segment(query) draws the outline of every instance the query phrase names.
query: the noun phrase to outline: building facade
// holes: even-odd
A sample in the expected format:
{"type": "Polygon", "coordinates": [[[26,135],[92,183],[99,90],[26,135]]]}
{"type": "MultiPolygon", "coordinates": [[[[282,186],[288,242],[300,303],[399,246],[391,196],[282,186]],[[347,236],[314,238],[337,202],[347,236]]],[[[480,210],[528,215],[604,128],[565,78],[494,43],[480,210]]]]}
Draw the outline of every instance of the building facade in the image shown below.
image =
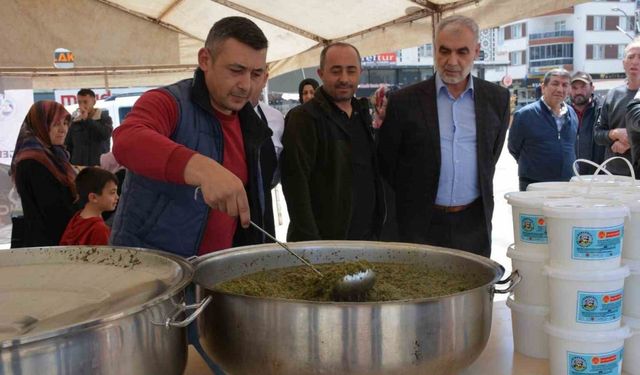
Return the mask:
{"type": "Polygon", "coordinates": [[[518,107],[536,99],[535,91],[545,73],[553,68],[562,67],[571,72],[580,70],[588,72],[594,77],[596,90],[601,94],[622,82],[624,73],[621,61],[625,46],[636,34],[636,19],[640,2],[635,0],[624,1],[595,1],[578,5],[543,16],[523,20],[499,27],[496,60],[507,60],[509,65],[486,70],[485,78],[492,81],[512,81],[512,89],[518,96],[518,107]]]}

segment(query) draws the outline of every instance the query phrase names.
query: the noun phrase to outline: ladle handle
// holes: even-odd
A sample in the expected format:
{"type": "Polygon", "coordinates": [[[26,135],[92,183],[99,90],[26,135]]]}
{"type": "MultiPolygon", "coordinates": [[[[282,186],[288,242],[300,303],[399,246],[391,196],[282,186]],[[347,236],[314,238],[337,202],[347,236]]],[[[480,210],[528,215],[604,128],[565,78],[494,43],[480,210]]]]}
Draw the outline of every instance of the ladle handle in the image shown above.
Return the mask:
{"type": "Polygon", "coordinates": [[[289,249],[287,245],[281,242],[265,230],[256,224],[252,221],[250,221],[250,224],[257,229],[267,236],[269,238],[274,241],[290,253],[296,257],[306,265],[310,267],[315,272],[320,276],[323,277],[323,274],[319,271],[310,263],[306,260],[294,252],[290,249],[289,249]]]}

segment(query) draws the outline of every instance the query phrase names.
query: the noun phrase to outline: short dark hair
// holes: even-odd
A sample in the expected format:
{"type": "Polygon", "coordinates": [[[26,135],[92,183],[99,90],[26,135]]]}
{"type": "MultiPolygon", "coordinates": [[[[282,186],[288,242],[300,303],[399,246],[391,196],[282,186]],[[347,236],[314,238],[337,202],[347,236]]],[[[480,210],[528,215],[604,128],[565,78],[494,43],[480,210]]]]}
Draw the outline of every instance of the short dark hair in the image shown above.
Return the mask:
{"type": "Polygon", "coordinates": [[[83,88],[78,91],[77,96],[90,96],[94,98],[96,97],[95,93],[93,90],[85,88],[83,88]]]}
{"type": "Polygon", "coordinates": [[[213,59],[217,53],[217,49],[220,44],[230,38],[236,39],[240,42],[249,46],[256,50],[260,50],[268,48],[268,40],[260,28],[252,21],[244,17],[234,16],[220,19],[211,27],[204,46],[211,52],[213,59]]]}
{"type": "Polygon", "coordinates": [[[327,54],[329,49],[333,47],[348,47],[353,48],[357,55],[359,64],[361,63],[361,57],[359,52],[357,48],[354,46],[348,43],[342,42],[337,42],[329,44],[322,49],[320,56],[320,69],[323,69],[325,62],[326,58],[326,54],[327,54]]]}
{"type": "Polygon", "coordinates": [[[97,167],[86,167],[80,171],[76,177],[75,183],[78,194],[79,204],[84,207],[88,201],[88,197],[90,193],[101,195],[102,191],[109,181],[114,182],[117,186],[118,182],[118,179],[116,175],[104,169],[97,167]]]}

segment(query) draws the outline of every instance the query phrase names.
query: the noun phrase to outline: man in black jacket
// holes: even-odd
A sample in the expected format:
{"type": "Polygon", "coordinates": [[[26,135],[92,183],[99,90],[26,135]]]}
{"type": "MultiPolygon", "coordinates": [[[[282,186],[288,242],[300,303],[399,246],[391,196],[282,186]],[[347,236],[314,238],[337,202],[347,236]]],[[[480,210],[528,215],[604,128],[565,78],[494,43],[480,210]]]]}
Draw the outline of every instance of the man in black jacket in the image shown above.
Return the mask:
{"type": "MultiPolygon", "coordinates": [[[[599,113],[601,108],[596,97],[593,96],[594,88],[591,75],[585,72],[578,71],[571,77],[570,100],[570,104],[576,113],[578,120],[578,130],[576,142],[576,155],[578,159],[586,159],[598,164],[603,163],[605,150],[604,146],[595,144],[594,135],[594,130],[599,113]]],[[[580,163],[578,167],[581,175],[595,173],[596,167],[586,163],[580,163]]]]}
{"type": "Polygon", "coordinates": [[[314,98],[304,104],[293,109],[287,115],[283,141],[284,148],[281,159],[282,183],[290,218],[290,223],[287,237],[289,241],[320,240],[370,240],[378,238],[384,215],[383,194],[376,164],[374,140],[371,129],[372,120],[368,110],[354,96],[361,74],[360,55],[356,48],[346,43],[334,43],[324,48],[321,53],[319,75],[323,84],[316,92],[314,98]]]}
{"type": "Polygon", "coordinates": [[[96,103],[95,94],[91,89],[81,89],[77,94],[79,108],[72,114],[72,120],[66,140],[65,144],[71,156],[70,160],[72,164],[83,166],[100,166],[100,154],[109,152],[110,148],[110,139],[113,128],[112,125],[112,120],[107,111],[94,107],[96,103]]]}
{"type": "MultiPolygon", "coordinates": [[[[595,143],[605,146],[605,160],[615,156],[620,156],[631,161],[630,142],[626,126],[627,106],[632,100],[640,87],[640,40],[634,39],[625,48],[622,63],[627,78],[625,84],[614,88],[609,91],[603,103],[598,122],[594,132],[595,143]]],[[[607,164],[606,169],[613,174],[630,176],[630,171],[624,160],[615,159],[607,164]]]]}
{"type": "Polygon", "coordinates": [[[630,143],[631,157],[636,177],[637,180],[640,175],[640,90],[638,90],[632,100],[628,103],[627,108],[625,123],[630,143]]]}
{"type": "Polygon", "coordinates": [[[489,257],[491,252],[491,222],[494,204],[492,182],[496,165],[504,143],[509,120],[509,91],[471,75],[474,60],[479,54],[478,25],[470,18],[459,16],[444,18],[438,25],[435,44],[436,75],[430,79],[402,89],[390,95],[385,119],[378,133],[378,155],[382,174],[395,191],[396,211],[400,241],[429,244],[465,250],[489,257]]]}

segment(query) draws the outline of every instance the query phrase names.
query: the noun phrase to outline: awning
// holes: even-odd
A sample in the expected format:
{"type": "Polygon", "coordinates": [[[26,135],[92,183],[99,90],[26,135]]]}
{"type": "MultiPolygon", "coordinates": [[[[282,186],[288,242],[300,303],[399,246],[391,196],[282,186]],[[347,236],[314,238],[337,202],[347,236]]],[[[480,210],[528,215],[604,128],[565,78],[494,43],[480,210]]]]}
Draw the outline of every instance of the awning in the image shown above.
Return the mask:
{"type": "Polygon", "coordinates": [[[4,34],[4,53],[0,57],[0,75],[34,76],[34,88],[57,88],[104,85],[112,86],[164,84],[189,76],[195,66],[197,53],[213,23],[223,17],[236,15],[249,17],[265,32],[270,43],[268,58],[272,77],[295,69],[317,65],[321,48],[332,41],[344,41],[355,45],[363,56],[398,50],[431,42],[434,21],[453,14],[461,14],[474,18],[482,28],[489,28],[571,7],[586,0],[431,0],[309,0],[296,2],[288,0],[153,0],[54,0],[45,2],[27,1],[4,3],[0,24],[0,33],[4,34]],[[55,48],[66,48],[74,53],[76,69],[64,71],[51,68],[55,48]]]}

